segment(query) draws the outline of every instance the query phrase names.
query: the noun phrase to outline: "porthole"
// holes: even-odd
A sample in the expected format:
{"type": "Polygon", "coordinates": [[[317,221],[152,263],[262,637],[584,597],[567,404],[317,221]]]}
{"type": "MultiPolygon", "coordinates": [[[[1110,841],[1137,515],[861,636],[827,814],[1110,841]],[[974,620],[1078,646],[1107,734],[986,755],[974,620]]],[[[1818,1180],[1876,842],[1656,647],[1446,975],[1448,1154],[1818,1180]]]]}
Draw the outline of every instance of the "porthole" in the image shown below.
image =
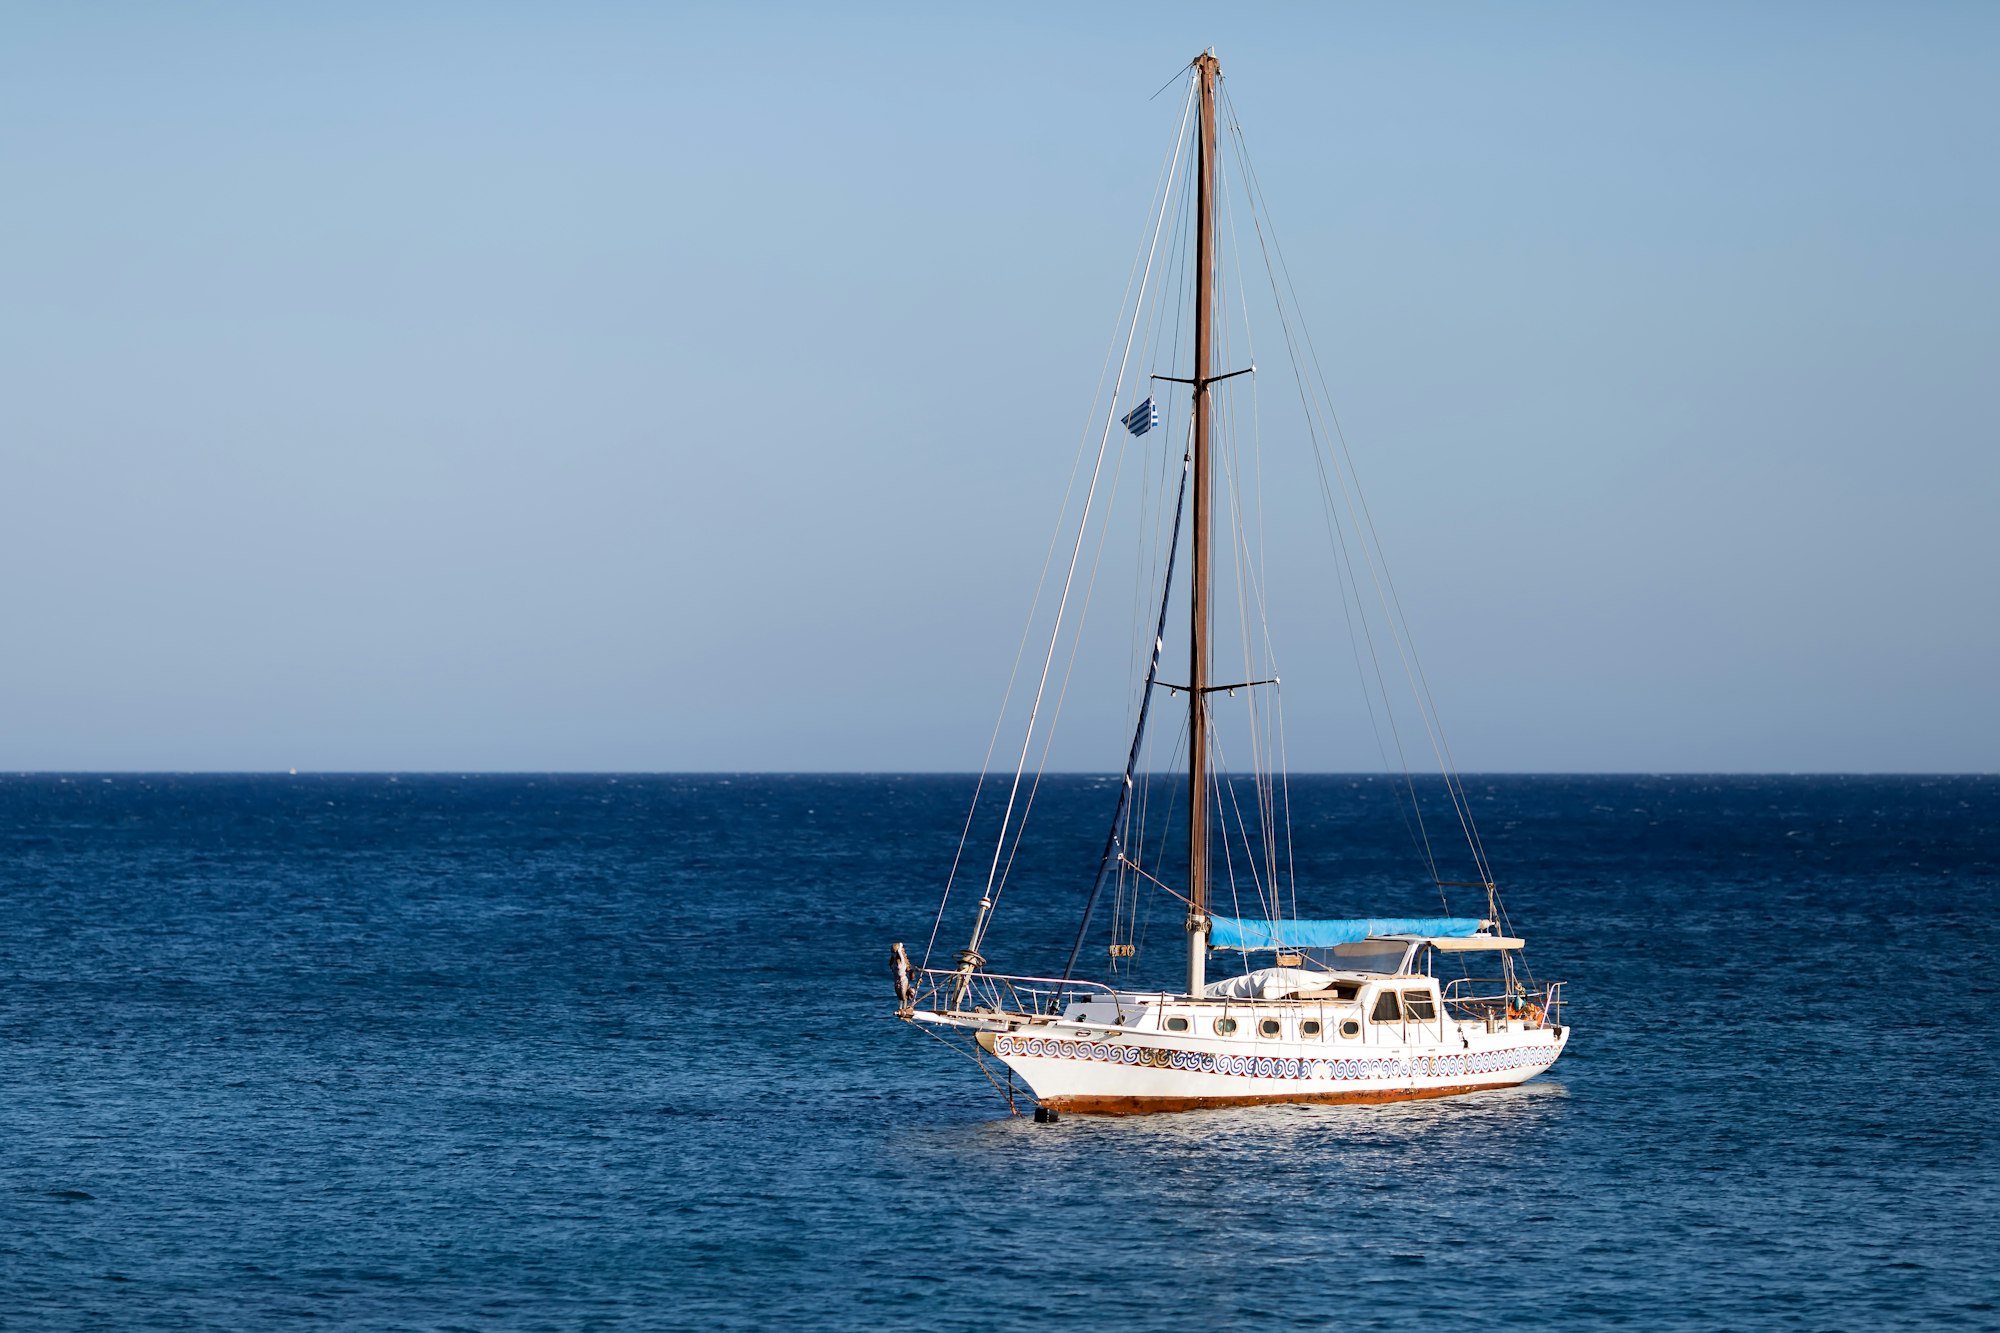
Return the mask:
{"type": "Polygon", "coordinates": [[[1301,1024],[1301,1036],[1308,1038],[1319,1038],[1322,1034],[1322,1024],[1317,1020],[1304,1020],[1301,1024]]]}
{"type": "Polygon", "coordinates": [[[1223,1017],[1215,1020],[1213,1027],[1216,1034],[1225,1036],[1233,1034],[1237,1029],[1238,1023],[1234,1018],[1223,1017]]]}
{"type": "Polygon", "coordinates": [[[1181,1016],[1173,1016],[1166,1018],[1164,1026],[1166,1031],[1178,1033],[1188,1032],[1190,1025],[1188,1018],[1181,1016]]]}
{"type": "Polygon", "coordinates": [[[1341,1037],[1350,1038],[1358,1036],[1360,1031],[1360,1022],[1353,1020],[1345,1020],[1340,1025],[1339,1029],[1341,1037]]]}
{"type": "Polygon", "coordinates": [[[1267,1038],[1274,1038],[1280,1036],[1282,1029],[1281,1021],[1274,1018],[1266,1018],[1259,1022],[1258,1029],[1260,1036],[1267,1038]]]}

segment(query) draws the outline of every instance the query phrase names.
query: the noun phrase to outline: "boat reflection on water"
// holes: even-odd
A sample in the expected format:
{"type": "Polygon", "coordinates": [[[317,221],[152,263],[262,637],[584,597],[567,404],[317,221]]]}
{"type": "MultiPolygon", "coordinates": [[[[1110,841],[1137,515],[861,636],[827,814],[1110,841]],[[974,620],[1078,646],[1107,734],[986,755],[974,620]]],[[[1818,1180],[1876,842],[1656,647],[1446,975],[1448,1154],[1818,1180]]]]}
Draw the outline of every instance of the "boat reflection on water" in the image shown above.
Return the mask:
{"type": "Polygon", "coordinates": [[[1051,1166],[1072,1150],[1097,1158],[1115,1151],[1128,1171],[1147,1165],[1155,1157],[1176,1162],[1204,1162],[1203,1171],[1226,1166],[1234,1154],[1248,1161],[1282,1158],[1339,1166],[1342,1147],[1364,1149],[1371,1154],[1403,1144],[1420,1147],[1427,1158],[1447,1160],[1460,1142],[1484,1153],[1495,1140],[1531,1144],[1535,1134],[1553,1126],[1571,1098],[1566,1084],[1551,1079],[1492,1089],[1477,1096],[1357,1105],[1274,1104],[1187,1111],[1175,1115],[1063,1117],[1057,1124],[1039,1126],[1021,1117],[992,1119],[936,1132],[940,1147],[947,1139],[967,1154],[1008,1156],[1020,1149],[1051,1166]]]}

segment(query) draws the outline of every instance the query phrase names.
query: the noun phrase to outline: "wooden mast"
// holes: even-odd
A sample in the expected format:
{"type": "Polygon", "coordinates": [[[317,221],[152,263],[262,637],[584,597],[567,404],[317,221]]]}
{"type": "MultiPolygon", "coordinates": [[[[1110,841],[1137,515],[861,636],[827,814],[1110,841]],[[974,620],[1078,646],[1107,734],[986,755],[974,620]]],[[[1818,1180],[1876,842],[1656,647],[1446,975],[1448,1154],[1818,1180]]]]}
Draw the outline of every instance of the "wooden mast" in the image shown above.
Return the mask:
{"type": "Polygon", "coordinates": [[[1189,698],[1189,837],[1188,992],[1192,997],[1203,994],[1209,930],[1208,901],[1208,815],[1206,735],[1206,689],[1209,665],[1211,480],[1210,423],[1211,329],[1216,238],[1214,177],[1216,149],[1215,94],[1220,65],[1210,51],[1193,62],[1199,89],[1196,278],[1192,469],[1193,508],[1189,698]]]}

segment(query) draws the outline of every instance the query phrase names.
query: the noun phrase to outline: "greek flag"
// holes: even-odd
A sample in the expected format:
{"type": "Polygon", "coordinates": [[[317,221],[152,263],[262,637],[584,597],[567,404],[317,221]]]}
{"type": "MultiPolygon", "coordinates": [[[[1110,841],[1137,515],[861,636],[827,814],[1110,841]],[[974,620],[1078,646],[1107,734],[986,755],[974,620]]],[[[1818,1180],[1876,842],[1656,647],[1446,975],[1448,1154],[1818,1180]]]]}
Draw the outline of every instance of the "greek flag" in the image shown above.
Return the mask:
{"type": "Polygon", "coordinates": [[[1122,418],[1122,422],[1131,434],[1140,437],[1159,424],[1159,413],[1157,405],[1153,397],[1149,396],[1133,410],[1122,418]]]}

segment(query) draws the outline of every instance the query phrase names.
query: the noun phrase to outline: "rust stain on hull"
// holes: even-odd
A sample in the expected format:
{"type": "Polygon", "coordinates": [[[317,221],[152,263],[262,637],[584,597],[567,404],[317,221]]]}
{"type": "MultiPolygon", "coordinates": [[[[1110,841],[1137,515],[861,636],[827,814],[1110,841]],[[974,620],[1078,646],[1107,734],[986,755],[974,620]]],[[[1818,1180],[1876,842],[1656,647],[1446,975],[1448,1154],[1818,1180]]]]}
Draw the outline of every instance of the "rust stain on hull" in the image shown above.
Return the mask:
{"type": "Polygon", "coordinates": [[[1361,1103],[1384,1103],[1444,1097],[1521,1085],[1517,1082],[1503,1081],[1445,1087],[1391,1089],[1384,1088],[1269,1095],[1188,1097],[1092,1096],[1044,1098],[1040,1104],[1062,1113],[1128,1115],[1286,1103],[1346,1104],[1361,1103]]]}

